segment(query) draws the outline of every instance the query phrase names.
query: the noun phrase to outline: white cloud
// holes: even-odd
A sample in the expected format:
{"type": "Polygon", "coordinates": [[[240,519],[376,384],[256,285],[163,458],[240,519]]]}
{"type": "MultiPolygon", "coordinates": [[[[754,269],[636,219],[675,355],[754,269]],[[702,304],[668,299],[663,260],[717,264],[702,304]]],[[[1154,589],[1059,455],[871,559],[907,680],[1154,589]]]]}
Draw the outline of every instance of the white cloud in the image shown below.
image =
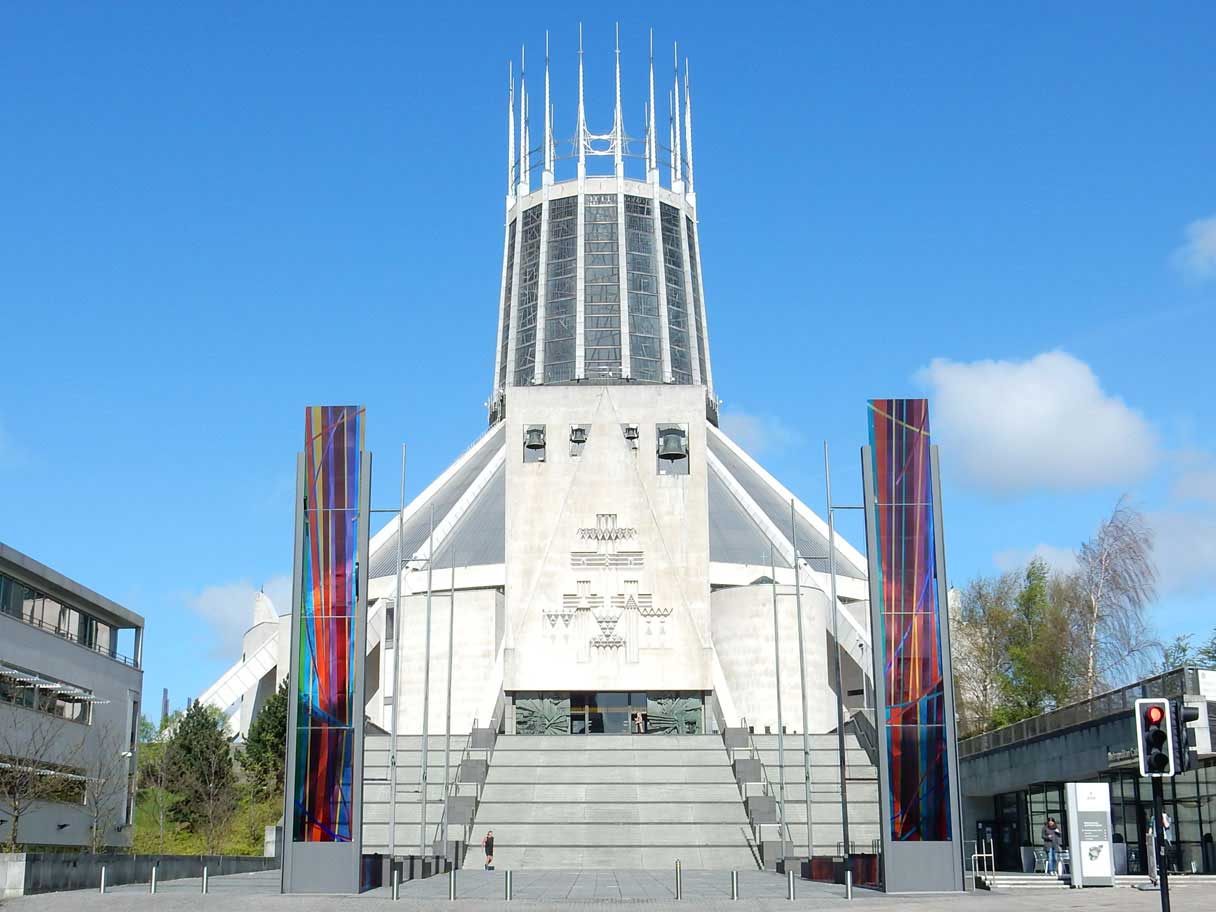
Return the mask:
{"type": "Polygon", "coordinates": [[[1191,222],[1185,229],[1185,240],[1173,253],[1173,263],[1185,277],[1197,281],[1201,281],[1216,278],[1216,215],[1191,222]]]}
{"type": "Polygon", "coordinates": [[[1188,469],[1180,473],[1174,480],[1171,487],[1172,496],[1179,501],[1201,501],[1216,504],[1216,465],[1188,469]]]}
{"type": "Polygon", "coordinates": [[[1017,570],[1023,568],[1034,558],[1042,558],[1051,569],[1061,573],[1070,573],[1077,569],[1077,556],[1074,550],[1041,543],[1030,549],[1006,549],[993,554],[993,563],[1002,571],[1017,570]]]}
{"type": "Polygon", "coordinates": [[[1210,592],[1216,585],[1216,516],[1202,512],[1160,511],[1147,514],[1146,519],[1154,534],[1154,559],[1158,569],[1159,587],[1163,594],[1175,592],[1194,593],[1210,592]]]}
{"type": "Polygon", "coordinates": [[[755,457],[768,452],[790,448],[801,445],[803,441],[802,435],[776,417],[767,415],[755,415],[740,411],[723,411],[720,420],[720,428],[745,450],[755,457]]]}
{"type": "Polygon", "coordinates": [[[1042,353],[1026,361],[993,361],[958,362],[938,358],[917,373],[917,380],[930,387],[932,432],[943,449],[943,462],[971,484],[1005,494],[1036,490],[1074,490],[1126,484],[1141,478],[1152,469],[1158,457],[1155,431],[1140,413],[1103,391],[1090,366],[1064,351],[1042,353]]]}
{"type": "MultiPolygon", "coordinates": [[[[209,625],[214,636],[211,652],[215,657],[233,663],[240,657],[243,636],[252,624],[254,601],[258,588],[247,581],[231,583],[206,587],[200,592],[187,598],[187,606],[209,625]]],[[[268,580],[263,588],[279,615],[290,611],[291,579],[286,575],[278,575],[268,580]]]]}

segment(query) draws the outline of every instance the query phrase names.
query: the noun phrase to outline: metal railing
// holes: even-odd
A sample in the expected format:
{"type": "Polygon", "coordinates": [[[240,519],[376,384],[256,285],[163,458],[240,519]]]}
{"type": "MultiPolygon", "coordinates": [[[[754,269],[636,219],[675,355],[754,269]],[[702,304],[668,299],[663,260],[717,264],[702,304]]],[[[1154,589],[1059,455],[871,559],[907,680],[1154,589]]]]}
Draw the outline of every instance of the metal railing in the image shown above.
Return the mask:
{"type": "Polygon", "coordinates": [[[986,884],[990,889],[995,868],[994,844],[992,838],[982,840],[966,840],[964,846],[964,852],[967,844],[971,845],[973,850],[970,854],[970,872],[973,890],[975,889],[978,878],[982,875],[986,884]]]}
{"type": "MultiPolygon", "coordinates": [[[[784,795],[778,800],[754,737],[745,717],[741,717],[740,724],[747,733],[747,759],[755,760],[759,766],[761,791],[764,796],[774,798],[778,820],[776,824],[764,823],[753,823],[749,820],[753,836],[758,843],[763,843],[764,828],[774,826],[778,827],[778,837],[783,843],[783,856],[785,844],[794,844],[784,810],[784,795]]],[[[738,783],[745,806],[747,798],[745,783],[738,783]]],[[[735,754],[741,748],[727,748],[733,765],[735,754]]],[[[725,726],[722,726],[722,735],[725,740],[725,726]]]]}
{"type": "MultiPolygon", "coordinates": [[[[118,653],[116,646],[104,646],[95,642],[90,643],[75,633],[59,625],[50,623],[25,612],[19,615],[4,612],[3,616],[10,617],[23,623],[52,634],[98,654],[125,665],[135,668],[139,668],[134,658],[118,653]]],[[[129,628],[111,628],[116,631],[129,628]]]]}
{"type": "Polygon", "coordinates": [[[1059,733],[1066,729],[1134,710],[1135,700],[1147,697],[1176,697],[1199,692],[1198,668],[1185,666],[1140,680],[1132,684],[987,732],[964,739],[959,741],[959,756],[964,758],[1029,740],[1059,733]]]}

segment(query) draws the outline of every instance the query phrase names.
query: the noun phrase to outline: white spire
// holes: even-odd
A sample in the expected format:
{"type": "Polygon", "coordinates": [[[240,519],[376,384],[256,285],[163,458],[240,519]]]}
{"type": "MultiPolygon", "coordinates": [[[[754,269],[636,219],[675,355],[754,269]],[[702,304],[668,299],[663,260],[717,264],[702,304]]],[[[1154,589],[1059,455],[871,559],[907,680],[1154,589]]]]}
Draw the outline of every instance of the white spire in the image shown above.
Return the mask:
{"type": "Polygon", "coordinates": [[[520,152],[519,193],[521,197],[530,192],[530,165],[528,119],[528,101],[526,89],[526,48],[521,46],[520,125],[520,152]]]}
{"type": "Polygon", "coordinates": [[[509,87],[508,144],[508,197],[512,196],[516,191],[515,170],[515,136],[514,113],[514,93],[513,64],[509,61],[509,87]]]}
{"type": "Polygon", "coordinates": [[[683,176],[681,138],[682,122],[680,104],[680,91],[678,67],[678,44],[673,42],[673,95],[674,99],[673,156],[673,180],[672,191],[681,193],[683,182],[683,176]]]}
{"type": "Polygon", "coordinates": [[[677,178],[675,150],[676,139],[674,113],[674,103],[671,91],[669,91],[669,160],[670,182],[674,188],[677,178]]]}
{"type": "Polygon", "coordinates": [[[647,164],[648,174],[648,180],[657,184],[658,176],[657,138],[654,79],[653,28],[650,32],[649,79],[648,154],[647,164]]]}
{"type": "Polygon", "coordinates": [[[684,111],[685,125],[685,144],[687,152],[687,188],[689,197],[694,194],[693,149],[692,137],[690,83],[688,58],[686,56],[684,85],[685,93],[685,107],[684,111]]]}
{"type": "Polygon", "coordinates": [[[545,59],[545,116],[544,139],[544,169],[542,177],[542,184],[547,186],[553,183],[554,158],[553,151],[552,120],[552,110],[550,98],[549,49],[549,34],[546,30],[545,59]]]}
{"type": "Polygon", "coordinates": [[[577,133],[576,142],[578,150],[578,175],[581,179],[585,174],[585,134],[586,130],[584,98],[583,51],[582,28],[581,21],[579,27],[579,51],[578,94],[577,133]]]}
{"type": "Polygon", "coordinates": [[[624,140],[623,117],[621,99],[621,82],[619,32],[619,24],[617,22],[615,36],[615,102],[613,131],[614,135],[614,158],[615,170],[618,177],[623,177],[623,154],[624,140]]]}

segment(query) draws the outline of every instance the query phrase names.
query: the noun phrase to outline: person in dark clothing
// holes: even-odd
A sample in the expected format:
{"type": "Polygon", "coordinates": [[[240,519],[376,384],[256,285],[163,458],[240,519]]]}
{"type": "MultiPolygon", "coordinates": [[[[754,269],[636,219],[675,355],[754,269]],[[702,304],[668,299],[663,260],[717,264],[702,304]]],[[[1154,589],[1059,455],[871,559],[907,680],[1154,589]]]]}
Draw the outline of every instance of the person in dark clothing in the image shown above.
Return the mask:
{"type": "Polygon", "coordinates": [[[485,870],[493,870],[494,838],[493,830],[489,830],[483,838],[482,843],[486,857],[485,865],[484,866],[485,870]]]}
{"type": "Polygon", "coordinates": [[[1042,830],[1042,841],[1047,854],[1046,873],[1051,874],[1058,874],[1058,852],[1061,846],[1061,832],[1054,818],[1049,817],[1042,830]]]}

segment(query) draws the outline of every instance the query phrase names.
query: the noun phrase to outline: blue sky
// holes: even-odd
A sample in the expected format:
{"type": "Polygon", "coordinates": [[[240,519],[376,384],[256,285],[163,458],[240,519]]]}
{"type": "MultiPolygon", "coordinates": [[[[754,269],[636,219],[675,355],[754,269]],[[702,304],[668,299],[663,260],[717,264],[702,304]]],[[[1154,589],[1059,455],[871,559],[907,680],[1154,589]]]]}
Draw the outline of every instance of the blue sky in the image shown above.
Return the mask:
{"type": "Polygon", "coordinates": [[[278,592],[290,568],[293,465],[307,402],[365,402],[378,507],[396,503],[398,445],[409,444],[408,491],[417,492],[482,431],[491,378],[501,247],[507,61],[528,43],[533,110],[541,111],[539,69],[545,27],[551,29],[558,134],[573,132],[577,21],[585,21],[591,129],[611,125],[612,24],[620,17],[628,127],[641,131],[647,28],[653,26],[665,75],[673,38],[692,61],[698,201],[715,378],[729,428],[812,506],[822,507],[822,440],[832,445],[837,500],[857,500],[867,397],[930,394],[942,455],[949,572],[957,584],[1040,551],[1062,561],[1127,491],[1157,529],[1162,580],[1154,615],[1160,634],[1210,630],[1216,619],[1216,453],[1209,364],[1216,313],[1216,96],[1212,4],[818,4],[697,11],[687,5],[521,5],[271,4],[6,5],[0,16],[0,307],[0,539],[147,616],[145,697],[155,707],[163,685],[180,705],[226,666],[259,584],[278,592]]]}

